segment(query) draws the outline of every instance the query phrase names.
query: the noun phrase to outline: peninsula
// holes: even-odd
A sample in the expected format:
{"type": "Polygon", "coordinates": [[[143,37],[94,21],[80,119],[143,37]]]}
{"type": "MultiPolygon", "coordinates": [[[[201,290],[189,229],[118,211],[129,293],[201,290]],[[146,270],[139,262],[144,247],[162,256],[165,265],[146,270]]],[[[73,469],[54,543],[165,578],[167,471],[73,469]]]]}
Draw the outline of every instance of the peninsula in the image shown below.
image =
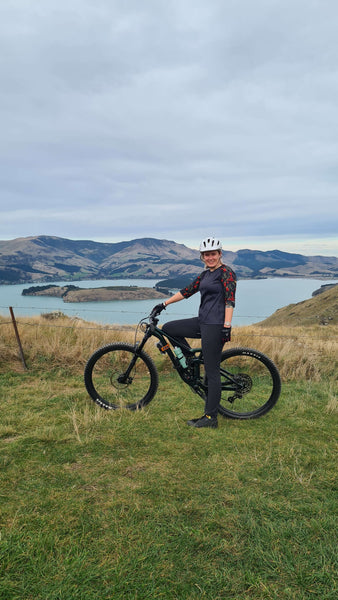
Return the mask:
{"type": "Polygon", "coordinates": [[[43,286],[35,286],[22,290],[22,296],[45,296],[62,298],[63,301],[68,303],[75,302],[96,302],[133,300],[162,299],[169,296],[153,288],[148,287],[128,286],[113,286],[94,288],[82,288],[72,285],[63,286],[49,285],[43,286]]]}

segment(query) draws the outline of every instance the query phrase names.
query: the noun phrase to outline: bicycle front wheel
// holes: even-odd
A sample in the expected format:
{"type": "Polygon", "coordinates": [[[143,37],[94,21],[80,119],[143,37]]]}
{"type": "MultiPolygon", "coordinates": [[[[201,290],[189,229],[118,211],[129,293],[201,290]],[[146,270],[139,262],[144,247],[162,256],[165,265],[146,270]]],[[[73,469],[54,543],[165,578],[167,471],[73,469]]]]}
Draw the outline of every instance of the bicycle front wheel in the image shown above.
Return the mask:
{"type": "Polygon", "coordinates": [[[276,403],[279,397],[281,389],[281,379],[276,366],[264,353],[248,348],[234,348],[222,352],[221,369],[222,393],[219,411],[225,417],[237,419],[248,419],[257,418],[267,413],[276,403]]]}
{"type": "Polygon", "coordinates": [[[125,343],[106,345],[96,351],[89,359],[85,367],[84,376],[85,386],[90,396],[97,404],[106,409],[114,409],[125,408],[131,410],[139,409],[146,405],[153,399],[158,387],[158,375],[155,365],[150,357],[144,351],[135,353],[135,347],[125,343]]]}

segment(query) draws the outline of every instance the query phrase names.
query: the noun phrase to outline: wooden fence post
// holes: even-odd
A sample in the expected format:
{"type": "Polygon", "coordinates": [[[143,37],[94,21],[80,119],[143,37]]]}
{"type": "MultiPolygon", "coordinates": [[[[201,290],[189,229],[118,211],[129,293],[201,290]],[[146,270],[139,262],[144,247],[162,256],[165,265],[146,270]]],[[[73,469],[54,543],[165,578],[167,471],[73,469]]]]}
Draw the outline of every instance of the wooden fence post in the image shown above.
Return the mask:
{"type": "Polygon", "coordinates": [[[18,330],[16,321],[12,307],[9,307],[9,309],[15,333],[17,342],[19,347],[19,352],[23,366],[25,370],[28,370],[27,367],[25,360],[22,346],[18,330]]]}

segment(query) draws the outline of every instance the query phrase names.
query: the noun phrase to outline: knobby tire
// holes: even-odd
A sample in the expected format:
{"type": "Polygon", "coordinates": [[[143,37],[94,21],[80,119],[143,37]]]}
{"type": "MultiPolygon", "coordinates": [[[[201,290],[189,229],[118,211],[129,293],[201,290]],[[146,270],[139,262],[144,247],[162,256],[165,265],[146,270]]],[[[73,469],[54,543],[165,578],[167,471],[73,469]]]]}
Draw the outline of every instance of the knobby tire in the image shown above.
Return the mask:
{"type": "Polygon", "coordinates": [[[129,374],[124,376],[131,362],[135,357],[135,347],[125,343],[118,343],[104,346],[96,351],[89,359],[85,367],[84,376],[85,386],[92,400],[107,410],[125,408],[131,410],[140,409],[149,403],[155,395],[158,387],[158,373],[154,363],[148,354],[143,351],[137,353],[136,363],[129,374]]]}
{"type": "Polygon", "coordinates": [[[251,419],[260,417],[270,411],[279,398],[281,390],[281,380],[277,367],[269,357],[259,351],[248,348],[233,348],[222,352],[221,367],[222,397],[218,412],[225,417],[235,419],[251,419]]]}

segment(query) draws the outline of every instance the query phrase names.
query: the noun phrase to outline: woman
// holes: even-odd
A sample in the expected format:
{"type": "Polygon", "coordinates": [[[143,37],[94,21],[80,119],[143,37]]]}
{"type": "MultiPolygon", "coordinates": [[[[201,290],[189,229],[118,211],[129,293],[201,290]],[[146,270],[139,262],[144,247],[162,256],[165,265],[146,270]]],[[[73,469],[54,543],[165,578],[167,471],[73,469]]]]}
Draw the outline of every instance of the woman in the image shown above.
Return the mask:
{"type": "Polygon", "coordinates": [[[201,295],[198,317],[172,321],[163,325],[163,331],[177,340],[178,344],[183,350],[189,346],[185,338],[201,338],[205,370],[208,380],[208,393],[205,406],[205,412],[202,417],[188,421],[188,425],[199,428],[204,427],[216,428],[218,424],[217,417],[221,394],[220,362],[223,344],[231,340],[231,323],[235,304],[236,276],[232,269],[222,263],[222,246],[220,240],[210,237],[201,241],[200,248],[201,258],[205,265],[205,270],[188,286],[175,294],[163,303],[155,307],[158,314],[169,305],[190,297],[199,291],[201,295]]]}

